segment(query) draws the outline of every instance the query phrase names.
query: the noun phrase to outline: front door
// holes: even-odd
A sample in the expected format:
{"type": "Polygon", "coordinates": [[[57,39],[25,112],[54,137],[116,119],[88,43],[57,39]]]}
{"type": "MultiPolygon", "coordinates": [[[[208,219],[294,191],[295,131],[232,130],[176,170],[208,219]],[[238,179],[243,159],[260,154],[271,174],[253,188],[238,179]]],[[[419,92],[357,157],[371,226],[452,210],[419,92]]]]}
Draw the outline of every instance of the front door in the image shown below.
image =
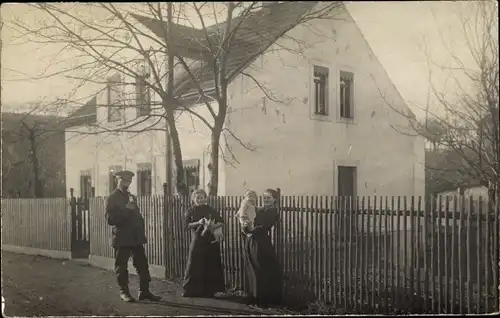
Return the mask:
{"type": "Polygon", "coordinates": [[[338,201],[341,214],[347,218],[346,220],[342,220],[341,224],[345,224],[348,226],[346,228],[341,230],[341,234],[347,235],[346,240],[350,237],[354,230],[357,223],[353,216],[353,208],[358,208],[353,205],[356,203],[356,190],[357,184],[356,180],[357,176],[357,171],[356,167],[352,166],[338,166],[338,193],[337,193],[339,201],[338,201]]]}
{"type": "Polygon", "coordinates": [[[354,199],[356,195],[356,167],[350,166],[338,166],[338,194],[339,198],[345,198],[348,202],[350,201],[348,198],[354,199]]]}

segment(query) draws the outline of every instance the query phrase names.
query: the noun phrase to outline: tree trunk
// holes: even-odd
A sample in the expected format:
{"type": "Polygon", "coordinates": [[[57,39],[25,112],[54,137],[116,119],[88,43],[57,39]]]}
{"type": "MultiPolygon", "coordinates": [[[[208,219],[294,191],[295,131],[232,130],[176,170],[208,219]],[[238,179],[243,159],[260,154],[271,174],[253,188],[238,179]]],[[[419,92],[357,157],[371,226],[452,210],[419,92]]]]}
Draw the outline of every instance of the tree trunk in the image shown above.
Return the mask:
{"type": "Polygon", "coordinates": [[[210,173],[209,192],[209,196],[216,196],[218,193],[218,184],[219,178],[218,174],[219,160],[219,156],[220,138],[224,125],[226,117],[227,111],[227,81],[224,79],[220,81],[221,93],[219,101],[219,112],[215,121],[214,126],[211,132],[211,151],[210,162],[211,166],[210,173]]]}
{"type": "Polygon", "coordinates": [[[218,174],[219,158],[219,151],[220,135],[222,131],[222,126],[217,125],[212,131],[211,142],[210,167],[211,166],[210,172],[209,191],[209,196],[217,196],[218,192],[218,182],[219,178],[218,174]]]}
{"type": "Polygon", "coordinates": [[[35,198],[39,198],[43,197],[43,186],[41,182],[40,177],[39,162],[37,154],[36,136],[34,130],[30,130],[29,134],[30,150],[30,155],[32,163],[34,182],[33,181],[34,192],[34,196],[35,198]]]}
{"type": "MultiPolygon", "coordinates": [[[[172,116],[168,116],[167,121],[170,133],[170,137],[172,142],[172,147],[174,158],[174,163],[176,170],[176,187],[177,191],[180,195],[185,196],[189,195],[188,187],[185,181],[185,175],[183,165],[181,144],[180,143],[178,131],[177,131],[173,117],[173,113],[172,116]]],[[[166,181],[170,183],[170,180],[166,181]]],[[[169,160],[169,158],[166,159],[169,160]]]]}

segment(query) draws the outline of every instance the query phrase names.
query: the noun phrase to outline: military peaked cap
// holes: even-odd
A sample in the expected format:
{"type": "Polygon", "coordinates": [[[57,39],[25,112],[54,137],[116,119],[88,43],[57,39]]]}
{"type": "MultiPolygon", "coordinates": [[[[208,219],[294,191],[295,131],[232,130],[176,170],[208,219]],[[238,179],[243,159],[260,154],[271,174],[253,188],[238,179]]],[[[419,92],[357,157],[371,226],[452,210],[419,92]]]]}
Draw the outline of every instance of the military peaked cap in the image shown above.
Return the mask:
{"type": "Polygon", "coordinates": [[[119,171],[114,174],[117,177],[124,179],[131,179],[133,178],[135,174],[133,172],[126,170],[122,170],[124,171],[119,171]]]}

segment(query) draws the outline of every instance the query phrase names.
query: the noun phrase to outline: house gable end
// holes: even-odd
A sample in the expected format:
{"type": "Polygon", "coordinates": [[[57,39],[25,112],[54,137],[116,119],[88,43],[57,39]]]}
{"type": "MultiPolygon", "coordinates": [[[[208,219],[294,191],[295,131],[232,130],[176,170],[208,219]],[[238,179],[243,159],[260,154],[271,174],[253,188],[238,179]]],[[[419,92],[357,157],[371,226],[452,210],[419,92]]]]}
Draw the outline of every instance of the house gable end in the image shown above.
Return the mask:
{"type": "Polygon", "coordinates": [[[403,101],[403,106],[405,109],[407,116],[411,118],[416,118],[413,112],[406,103],[398,88],[396,86],[385,69],[377,56],[374,52],[371,46],[364,35],[359,26],[354,19],[348,10],[346,10],[346,14],[350,17],[349,18],[353,23],[366,47],[373,59],[375,63],[377,63],[381,68],[383,72],[387,78],[392,87],[397,98],[403,101]]]}
{"type": "Polygon", "coordinates": [[[238,74],[238,78],[232,87],[239,86],[237,90],[233,90],[233,95],[244,92],[252,91],[254,96],[260,98],[271,95],[269,89],[275,91],[281,100],[299,99],[310,104],[313,97],[311,90],[314,83],[311,74],[313,65],[330,66],[329,100],[330,108],[330,121],[337,121],[348,122],[341,117],[340,110],[340,78],[342,74],[352,73],[354,85],[353,91],[354,119],[347,121],[351,124],[356,124],[361,116],[382,117],[386,125],[393,125],[400,129],[405,129],[408,125],[408,118],[415,118],[415,116],[392,81],[387,72],[374,53],[357,24],[353,19],[345,5],[337,7],[333,19],[319,19],[310,21],[305,25],[300,25],[293,28],[269,47],[264,53],[247,66],[245,72],[252,75],[263,87],[272,82],[277,83],[284,83],[283,87],[268,87],[266,94],[256,87],[254,79],[238,74]],[[359,95],[365,95],[378,102],[374,105],[360,100],[359,95]],[[306,88],[300,95],[295,96],[296,90],[289,88],[294,85],[306,88]],[[407,119],[397,112],[405,113],[407,119]],[[319,38],[320,34],[325,34],[324,38],[319,38]],[[293,96],[289,95],[288,90],[293,92],[293,96]],[[300,45],[296,42],[305,42],[300,45]]]}

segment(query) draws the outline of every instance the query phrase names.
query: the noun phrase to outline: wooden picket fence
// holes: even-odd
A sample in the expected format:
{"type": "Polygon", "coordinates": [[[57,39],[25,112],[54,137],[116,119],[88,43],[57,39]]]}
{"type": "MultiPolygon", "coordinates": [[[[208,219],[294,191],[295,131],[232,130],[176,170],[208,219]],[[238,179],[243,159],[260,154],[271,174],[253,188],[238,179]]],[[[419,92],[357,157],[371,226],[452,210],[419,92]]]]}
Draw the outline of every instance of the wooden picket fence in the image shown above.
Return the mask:
{"type": "Polygon", "coordinates": [[[71,223],[69,200],[65,198],[10,198],[1,200],[2,245],[7,245],[54,251],[71,252],[71,239],[70,235],[71,223]]]}
{"type": "MultiPolygon", "coordinates": [[[[352,312],[389,312],[394,311],[444,313],[483,313],[498,310],[498,235],[499,229],[498,214],[489,203],[481,198],[462,198],[431,200],[431,212],[423,212],[424,203],[420,198],[392,197],[376,197],[358,198],[352,201],[333,197],[296,197],[282,196],[280,204],[280,222],[271,233],[278,257],[283,267],[285,278],[284,298],[293,303],[308,303],[315,299],[352,312]]],[[[227,286],[244,291],[245,284],[244,265],[242,252],[244,241],[235,217],[241,198],[233,197],[210,198],[210,205],[218,210],[225,222],[225,239],[221,247],[227,286]]],[[[186,264],[189,239],[189,233],[184,230],[183,214],[189,205],[188,199],[167,198],[168,230],[167,272],[169,278],[181,277],[186,264]]]]}
{"type": "MultiPolygon", "coordinates": [[[[316,300],[353,313],[393,313],[398,310],[414,313],[489,313],[499,311],[499,208],[483,198],[458,197],[430,199],[430,209],[426,211],[423,199],[411,197],[368,197],[349,200],[332,197],[301,197],[281,196],[279,204],[280,221],[272,231],[271,236],[284,273],[284,296],[288,303],[307,304],[316,300]]],[[[105,221],[105,198],[89,198],[79,215],[80,222],[70,222],[69,199],[2,199],[2,244],[53,250],[70,250],[75,224],[89,234],[90,255],[113,259],[113,251],[110,245],[111,228],[105,221]]],[[[138,203],[145,220],[148,242],[146,249],[149,263],[165,269],[165,279],[181,280],[186,265],[190,234],[184,227],[184,213],[190,205],[188,198],[159,196],[138,197],[138,203]]],[[[209,202],[221,215],[225,222],[222,252],[225,278],[228,289],[244,290],[246,282],[243,255],[244,240],[235,215],[242,197],[210,197],[209,202]]]]}
{"type": "MultiPolygon", "coordinates": [[[[146,253],[148,257],[149,264],[164,267],[166,259],[165,244],[170,247],[170,242],[164,240],[164,232],[166,228],[164,225],[164,196],[153,196],[146,196],[137,198],[139,208],[144,218],[146,234],[149,243],[145,245],[146,253]]],[[[89,210],[91,211],[90,224],[90,255],[110,258],[114,258],[114,252],[111,246],[111,233],[112,229],[107,223],[105,215],[105,208],[106,198],[102,197],[89,198],[89,210]]]]}

